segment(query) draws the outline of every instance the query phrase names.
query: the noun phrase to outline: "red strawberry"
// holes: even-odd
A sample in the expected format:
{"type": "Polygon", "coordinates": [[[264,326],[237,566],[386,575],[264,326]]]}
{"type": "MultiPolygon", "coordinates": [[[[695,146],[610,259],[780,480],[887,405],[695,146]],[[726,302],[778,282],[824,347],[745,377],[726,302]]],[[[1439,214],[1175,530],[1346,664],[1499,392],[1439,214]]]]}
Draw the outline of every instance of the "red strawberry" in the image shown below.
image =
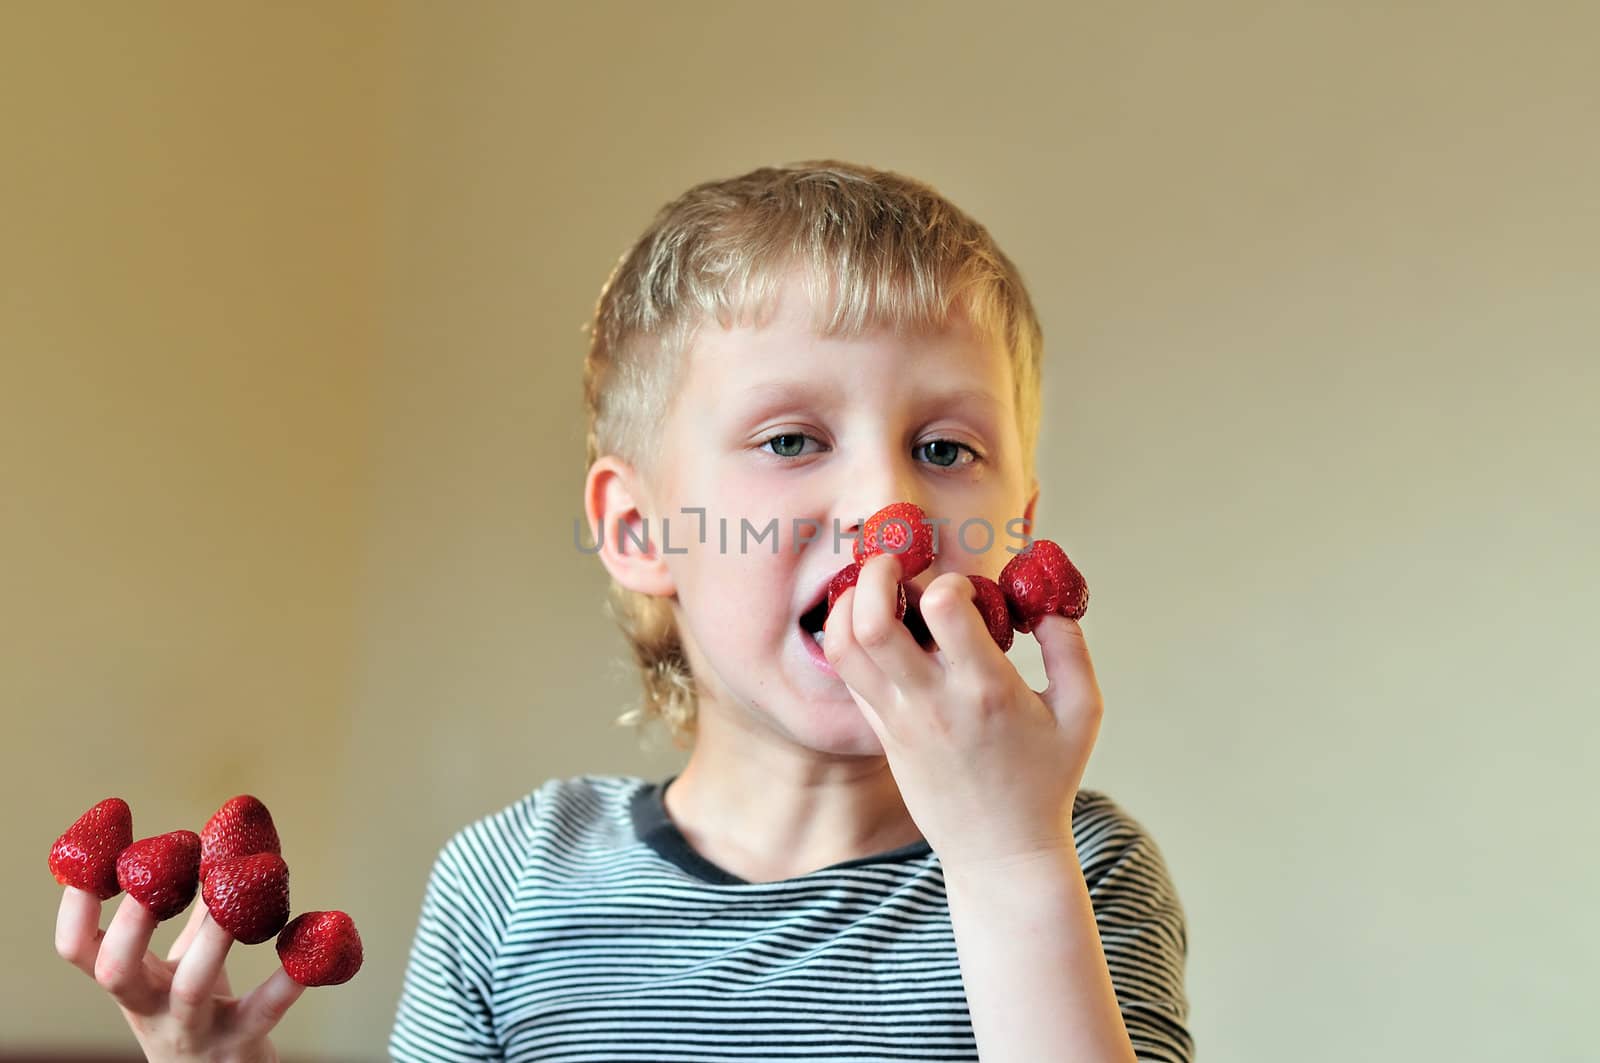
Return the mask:
{"type": "Polygon", "coordinates": [[[191,830],[180,830],[135,841],[122,851],[115,864],[120,887],[146,907],[158,922],[172,918],[189,906],[197,891],[200,856],[200,837],[191,830]]]}
{"type": "Polygon", "coordinates": [[[984,620],[990,634],[1003,653],[1011,648],[1014,637],[1012,624],[1005,595],[996,582],[982,575],[968,574],[975,591],[974,603],[984,620]]]}
{"type": "Polygon", "coordinates": [[[863,563],[880,553],[892,553],[898,556],[901,567],[900,579],[909,581],[929,567],[934,557],[932,526],[926,522],[926,514],[919,506],[908,502],[895,502],[883,508],[866,520],[854,543],[853,556],[856,562],[863,563]]]}
{"type": "Polygon", "coordinates": [[[284,927],[276,942],[276,949],[285,970],[294,981],[304,986],[321,986],[342,984],[355,975],[363,963],[363,949],[360,937],[350,916],[341,910],[307,912],[296,917],[284,927]]]}
{"type": "Polygon", "coordinates": [[[212,918],[238,941],[245,944],[256,944],[271,938],[283,928],[289,916],[288,867],[276,853],[259,853],[251,855],[216,861],[202,881],[202,896],[212,918]]]}
{"type": "Polygon", "coordinates": [[[91,892],[103,901],[121,892],[117,874],[117,856],[133,842],[131,810],[122,798],[110,797],[101,801],[84,813],[53,843],[49,855],[49,867],[58,883],[91,892]]]}
{"type": "Polygon", "coordinates": [[[270,814],[262,802],[253,796],[246,794],[230,798],[209,819],[200,833],[201,852],[199,873],[202,880],[207,876],[212,865],[221,860],[260,853],[281,854],[280,841],[270,814]]]}
{"type": "MultiPolygon", "coordinates": [[[[851,562],[834,575],[829,584],[827,599],[827,612],[830,614],[838,598],[848,589],[856,585],[859,578],[861,567],[859,563],[851,562]]],[[[898,585],[897,619],[902,619],[906,613],[907,598],[903,582],[898,585]]]]}
{"type": "Polygon", "coordinates": [[[856,585],[858,581],[860,572],[860,563],[851,562],[837,572],[830,580],[827,593],[827,609],[830,614],[838,598],[848,589],[856,585]]]}
{"type": "Polygon", "coordinates": [[[1028,633],[1040,618],[1055,614],[1079,620],[1086,612],[1089,591],[1083,576],[1057,544],[1047,539],[1035,539],[1003,567],[998,583],[1007,600],[1011,620],[1017,631],[1028,633]]]}

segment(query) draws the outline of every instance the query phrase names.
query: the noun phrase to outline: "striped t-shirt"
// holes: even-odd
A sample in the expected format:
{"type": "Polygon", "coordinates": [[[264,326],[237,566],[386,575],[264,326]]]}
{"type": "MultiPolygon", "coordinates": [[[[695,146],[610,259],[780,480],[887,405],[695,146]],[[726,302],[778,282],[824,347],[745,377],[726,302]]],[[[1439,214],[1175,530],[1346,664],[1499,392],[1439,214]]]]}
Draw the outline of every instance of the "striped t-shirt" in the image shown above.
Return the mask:
{"type": "MultiPolygon", "coordinates": [[[[459,830],[440,851],[428,880],[389,1046],[394,1060],[622,1061],[835,1060],[978,1060],[938,856],[925,840],[781,881],[751,884],[697,854],[666,813],[662,784],[624,776],[581,775],[550,781],[520,800],[459,830]]],[[[1103,794],[1080,789],[1073,807],[1073,836],[1124,1021],[1140,1060],[1191,1061],[1184,980],[1187,943],[1184,913],[1159,849],[1140,824],[1103,794]]]]}

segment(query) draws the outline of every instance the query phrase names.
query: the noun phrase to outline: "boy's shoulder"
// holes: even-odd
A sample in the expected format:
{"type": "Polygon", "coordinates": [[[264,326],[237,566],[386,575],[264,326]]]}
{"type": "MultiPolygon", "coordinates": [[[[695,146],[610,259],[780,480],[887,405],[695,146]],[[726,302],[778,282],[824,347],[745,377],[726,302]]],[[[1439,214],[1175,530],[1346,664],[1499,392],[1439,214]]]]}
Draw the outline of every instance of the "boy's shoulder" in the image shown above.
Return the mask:
{"type": "Polygon", "coordinates": [[[449,836],[436,855],[425,893],[422,935],[448,934],[473,936],[486,951],[496,949],[517,913],[527,902],[530,885],[542,870],[559,863],[565,875],[586,860],[601,859],[603,852],[628,846],[627,817],[632,795],[646,785],[644,780],[627,776],[586,774],[551,779],[506,806],[472,820],[449,836]]]}
{"type": "Polygon", "coordinates": [[[574,838],[592,837],[598,840],[623,841],[633,796],[649,782],[637,776],[587,773],[551,778],[514,801],[467,823],[456,831],[444,845],[446,855],[458,858],[493,854],[500,865],[514,864],[529,856],[555,834],[570,844],[574,838]]]}
{"type": "Polygon", "coordinates": [[[1073,810],[1073,819],[1075,826],[1081,822],[1093,823],[1102,826],[1113,823],[1122,824],[1138,823],[1125,807],[1103,790],[1080,787],[1074,799],[1073,810]]]}
{"type": "Polygon", "coordinates": [[[1107,791],[1081,787],[1073,800],[1073,821],[1076,834],[1082,829],[1100,831],[1111,829],[1142,834],[1148,834],[1141,820],[1132,813],[1124,803],[1114,798],[1107,791]]]}
{"type": "Polygon", "coordinates": [[[1168,878],[1168,872],[1161,849],[1154,836],[1141,819],[1104,791],[1080,788],[1074,800],[1072,830],[1081,868],[1091,888],[1117,869],[1142,869],[1139,873],[1168,878]]]}

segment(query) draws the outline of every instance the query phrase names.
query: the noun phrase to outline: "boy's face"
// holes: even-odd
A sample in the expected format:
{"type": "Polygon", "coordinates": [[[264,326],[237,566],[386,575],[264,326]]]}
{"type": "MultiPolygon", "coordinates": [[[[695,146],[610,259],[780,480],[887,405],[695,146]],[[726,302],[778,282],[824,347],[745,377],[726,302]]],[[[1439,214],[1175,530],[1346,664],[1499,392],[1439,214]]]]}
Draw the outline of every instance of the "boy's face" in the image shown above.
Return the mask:
{"type": "Polygon", "coordinates": [[[776,316],[766,327],[725,330],[713,321],[702,327],[688,356],[672,413],[665,427],[659,483],[652,492],[651,546],[660,551],[660,523],[669,525],[671,552],[661,556],[676,592],[675,611],[688,658],[701,687],[700,728],[730,725],[822,753],[882,756],[882,745],[799,621],[835,572],[848,563],[859,522],[893,501],[912,501],[937,521],[938,557],[914,582],[913,596],[944,571],[996,576],[1021,543],[1016,517],[1031,521],[1036,489],[1025,481],[1009,358],[983,345],[964,322],[939,335],[913,339],[874,332],[857,339],[821,339],[812,332],[806,292],[795,275],[784,289],[776,316]]]}

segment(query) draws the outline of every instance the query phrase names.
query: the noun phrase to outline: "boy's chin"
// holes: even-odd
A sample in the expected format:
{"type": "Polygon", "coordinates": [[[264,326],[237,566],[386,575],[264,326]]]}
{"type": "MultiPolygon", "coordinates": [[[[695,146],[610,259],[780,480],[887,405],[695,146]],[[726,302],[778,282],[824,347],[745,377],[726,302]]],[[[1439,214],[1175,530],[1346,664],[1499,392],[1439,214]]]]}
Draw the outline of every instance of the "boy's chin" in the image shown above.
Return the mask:
{"type": "Polygon", "coordinates": [[[807,748],[819,753],[838,756],[885,756],[882,742],[846,690],[840,700],[820,700],[800,707],[798,715],[785,722],[792,737],[807,748]]]}

